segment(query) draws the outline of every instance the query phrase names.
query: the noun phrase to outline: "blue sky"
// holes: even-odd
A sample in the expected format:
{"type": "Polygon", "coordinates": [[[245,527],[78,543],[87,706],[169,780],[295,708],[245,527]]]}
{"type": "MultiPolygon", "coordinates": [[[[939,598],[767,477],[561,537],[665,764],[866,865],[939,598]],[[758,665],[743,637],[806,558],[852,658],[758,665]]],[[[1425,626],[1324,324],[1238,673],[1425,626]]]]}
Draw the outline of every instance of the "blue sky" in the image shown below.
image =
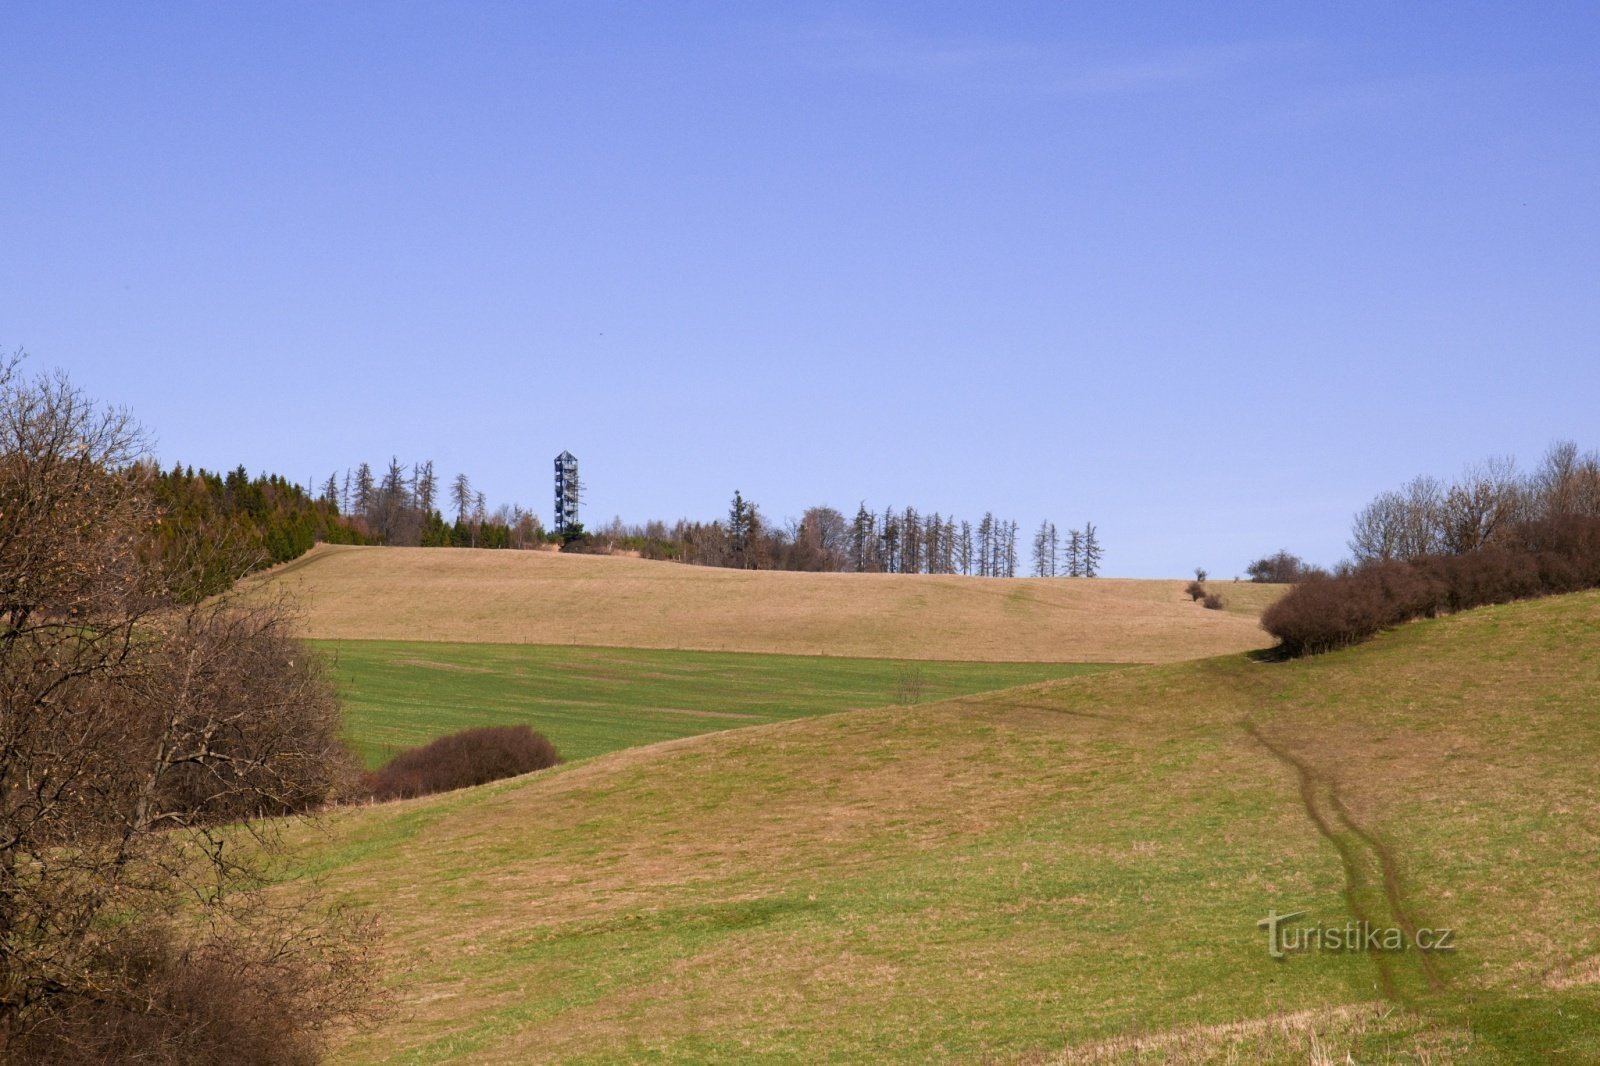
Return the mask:
{"type": "Polygon", "coordinates": [[[96,4],[13,2],[0,6],[0,344],[133,411],[153,432],[163,461],[277,472],[307,482],[366,460],[431,458],[446,477],[464,469],[491,500],[549,509],[551,458],[565,447],[581,458],[589,521],[720,516],[736,487],[777,520],[824,502],[851,513],[859,502],[1101,528],[1108,572],[1127,576],[1230,575],[1279,546],[1326,564],[1342,557],[1351,514],[1383,488],[1507,452],[1530,464],[1557,437],[1600,447],[1600,9],[1590,5],[1360,4],[96,4]]]}

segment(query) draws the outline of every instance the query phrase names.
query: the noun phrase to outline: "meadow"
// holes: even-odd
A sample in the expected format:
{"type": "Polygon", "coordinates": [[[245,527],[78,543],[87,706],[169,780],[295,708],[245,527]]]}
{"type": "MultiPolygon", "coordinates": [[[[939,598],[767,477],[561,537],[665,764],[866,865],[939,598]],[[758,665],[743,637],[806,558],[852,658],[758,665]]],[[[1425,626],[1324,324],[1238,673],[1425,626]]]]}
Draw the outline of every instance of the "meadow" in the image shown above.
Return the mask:
{"type": "Polygon", "coordinates": [[[1600,1061],[1600,931],[1594,926],[1593,875],[1600,866],[1600,720],[1600,594],[1585,594],[1490,608],[1403,627],[1359,648],[1287,663],[1242,654],[1103,672],[928,703],[801,718],[635,747],[470,791],[330,814],[318,827],[287,830],[325,893],[382,917],[394,1009],[383,1026],[342,1040],[337,1062],[1202,1062],[1583,1063],[1600,1061]],[[1452,929],[1452,951],[1310,951],[1272,959],[1260,919],[1299,910],[1303,925],[1452,929]]]}
{"type": "Polygon", "coordinates": [[[915,704],[1111,668],[1095,664],[940,662],[558,646],[369,641],[317,641],[312,644],[328,658],[345,707],[347,736],[367,767],[378,766],[399,750],[472,726],[525,724],[550,738],[565,759],[587,758],[623,748],[743,726],[894,703],[915,704]]]}
{"type": "Polygon", "coordinates": [[[377,548],[321,545],[303,558],[259,575],[246,586],[256,595],[287,595],[299,604],[306,636],[319,639],[593,646],[985,662],[1169,662],[1266,647],[1272,642],[1257,624],[1261,610],[1284,592],[1283,586],[1213,581],[1228,609],[1207,611],[1183,594],[1184,581],[1097,579],[1010,579],[923,575],[808,573],[732,570],[636,559],[538,552],[429,548],[377,548]]]}

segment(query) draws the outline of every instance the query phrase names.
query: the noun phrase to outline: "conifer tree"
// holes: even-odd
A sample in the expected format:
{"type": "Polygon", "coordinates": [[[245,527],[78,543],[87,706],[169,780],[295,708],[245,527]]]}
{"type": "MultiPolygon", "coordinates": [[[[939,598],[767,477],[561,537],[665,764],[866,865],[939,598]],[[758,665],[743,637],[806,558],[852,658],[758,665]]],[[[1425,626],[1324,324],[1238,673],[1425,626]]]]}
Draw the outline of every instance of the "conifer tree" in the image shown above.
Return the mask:
{"type": "Polygon", "coordinates": [[[354,515],[370,520],[374,500],[375,482],[372,470],[367,462],[362,462],[357,469],[354,490],[354,515]]]}
{"type": "Polygon", "coordinates": [[[901,572],[916,574],[922,571],[922,527],[918,514],[913,507],[907,506],[903,514],[900,539],[902,561],[901,572]]]}
{"type": "Polygon", "coordinates": [[[866,572],[876,568],[876,515],[868,510],[862,500],[852,527],[852,563],[856,572],[866,572]]]}
{"type": "Polygon", "coordinates": [[[749,561],[749,544],[752,532],[752,516],[753,506],[744,499],[741,492],[736,490],[728,514],[729,565],[736,568],[747,568],[749,561]]]}
{"type": "Polygon", "coordinates": [[[1053,575],[1054,561],[1052,553],[1048,521],[1042,521],[1040,526],[1036,532],[1033,542],[1033,577],[1047,577],[1053,575]]]}
{"type": "Polygon", "coordinates": [[[1097,576],[1102,556],[1102,552],[1097,535],[1096,527],[1091,523],[1086,523],[1083,537],[1082,558],[1083,575],[1092,578],[1097,576]]]}
{"type": "Polygon", "coordinates": [[[891,507],[886,509],[883,521],[882,541],[883,547],[883,571],[889,573],[900,573],[901,551],[901,529],[898,517],[891,507]]]}
{"type": "Polygon", "coordinates": [[[437,483],[433,462],[428,460],[413,467],[413,488],[417,506],[425,523],[430,519],[436,505],[437,483]]]}
{"type": "Polygon", "coordinates": [[[1083,576],[1083,536],[1082,531],[1074,529],[1069,531],[1066,552],[1066,576],[1074,578],[1083,576]]]}

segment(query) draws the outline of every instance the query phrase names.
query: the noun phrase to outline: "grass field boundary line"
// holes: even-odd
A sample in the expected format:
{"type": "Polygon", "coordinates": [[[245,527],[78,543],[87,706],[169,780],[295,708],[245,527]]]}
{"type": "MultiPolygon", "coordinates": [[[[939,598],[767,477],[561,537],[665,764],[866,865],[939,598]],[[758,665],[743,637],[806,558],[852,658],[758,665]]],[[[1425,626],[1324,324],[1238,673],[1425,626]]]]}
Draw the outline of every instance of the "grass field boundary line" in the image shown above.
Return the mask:
{"type": "MultiPolygon", "coordinates": [[[[482,648],[526,649],[531,648],[556,648],[567,650],[680,653],[693,655],[826,660],[830,661],[920,664],[947,664],[952,666],[1095,667],[1101,672],[1154,666],[1171,665],[1153,661],[994,659],[918,658],[899,655],[842,655],[823,652],[789,652],[741,649],[712,649],[695,647],[536,641],[484,641],[443,638],[411,639],[384,637],[306,637],[306,641],[313,644],[350,644],[435,645],[442,644],[482,648]]],[[[1049,685],[1078,680],[1076,676],[1036,681],[989,691],[1001,691],[1033,685],[1049,685]]]]}

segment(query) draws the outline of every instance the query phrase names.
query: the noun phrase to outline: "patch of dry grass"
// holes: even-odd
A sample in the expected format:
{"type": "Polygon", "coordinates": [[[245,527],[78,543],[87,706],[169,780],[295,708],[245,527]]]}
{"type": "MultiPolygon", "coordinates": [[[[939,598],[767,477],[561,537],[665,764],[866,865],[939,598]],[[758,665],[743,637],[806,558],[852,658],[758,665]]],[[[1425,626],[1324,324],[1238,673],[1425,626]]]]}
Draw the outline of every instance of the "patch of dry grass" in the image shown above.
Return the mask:
{"type": "Polygon", "coordinates": [[[748,572],[625,558],[486,550],[320,547],[307,557],[255,579],[259,587],[289,590],[303,606],[307,636],[325,639],[440,641],[572,645],[1002,662],[1167,662],[1265,647],[1272,642],[1256,623],[1261,611],[1283,588],[1245,583],[1226,586],[1227,611],[1205,611],[1187,599],[1181,581],[996,579],[945,576],[748,572]]]}

